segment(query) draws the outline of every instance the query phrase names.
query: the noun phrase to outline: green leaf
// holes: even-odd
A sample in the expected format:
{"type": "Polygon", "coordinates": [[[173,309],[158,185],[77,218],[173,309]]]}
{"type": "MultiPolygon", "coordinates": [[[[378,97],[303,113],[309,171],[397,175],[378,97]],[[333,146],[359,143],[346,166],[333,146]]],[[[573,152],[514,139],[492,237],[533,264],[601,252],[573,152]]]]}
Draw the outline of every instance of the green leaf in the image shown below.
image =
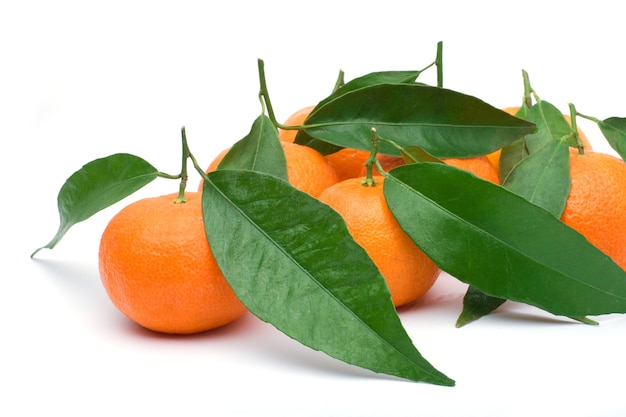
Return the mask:
{"type": "Polygon", "coordinates": [[[507,177],[517,164],[530,154],[543,148],[544,145],[552,141],[567,138],[569,145],[576,147],[575,139],[572,135],[572,129],[560,110],[548,102],[541,101],[530,107],[521,106],[515,116],[536,124],[537,128],[535,132],[513,142],[503,148],[499,160],[499,176],[501,183],[504,183],[507,177]]]}
{"type": "MultiPolygon", "coordinates": [[[[335,91],[329,96],[323,100],[312,110],[311,115],[319,108],[323,107],[326,103],[330,102],[350,92],[373,85],[388,83],[410,83],[415,81],[422,71],[385,71],[383,72],[375,72],[356,78],[345,84],[335,91]]],[[[296,136],[295,143],[305,145],[314,148],[324,155],[339,151],[343,147],[330,144],[330,143],[316,139],[308,134],[306,131],[300,130],[296,136]]]]}
{"type": "Polygon", "coordinates": [[[553,140],[521,161],[511,172],[502,185],[509,190],[524,197],[529,201],[551,212],[555,217],[560,218],[565,206],[569,193],[571,183],[569,167],[569,144],[563,140],[553,140]]]}
{"type": "Polygon", "coordinates": [[[354,79],[345,84],[335,91],[329,96],[320,102],[312,112],[311,114],[314,114],[317,108],[322,108],[325,104],[353,91],[372,86],[383,84],[395,84],[414,83],[421,73],[421,71],[413,70],[408,71],[391,71],[373,72],[354,79]]]}
{"type": "Polygon", "coordinates": [[[352,239],[342,218],[333,210],[307,194],[297,190],[284,180],[259,172],[218,170],[209,174],[203,188],[203,210],[205,226],[212,251],[221,269],[237,295],[252,313],[301,343],[350,364],[411,380],[446,385],[454,383],[425,360],[413,345],[397,315],[384,279],[363,249],[352,239]]]}
{"type": "Polygon", "coordinates": [[[419,147],[413,146],[408,146],[410,147],[403,148],[401,152],[403,158],[407,163],[420,162],[433,162],[444,163],[441,160],[431,155],[419,147]]]}
{"type": "Polygon", "coordinates": [[[528,150],[523,137],[514,141],[508,145],[502,148],[499,159],[499,178],[501,183],[503,183],[514,168],[518,163],[528,156],[528,150]]]}
{"type": "Polygon", "coordinates": [[[158,170],[144,160],[134,155],[119,153],[89,162],[69,177],[61,188],[57,198],[60,223],[57,233],[48,244],[36,250],[31,257],[44,248],[52,249],[73,225],[87,219],[98,212],[130,195],[155,179],[158,175],[158,170]]]}
{"type": "Polygon", "coordinates": [[[456,322],[456,327],[461,327],[474,321],[490,313],[503,304],[507,300],[502,298],[489,296],[471,285],[470,284],[462,302],[464,307],[456,322]]]}
{"type": "Polygon", "coordinates": [[[571,317],[626,312],[626,272],[577,232],[564,224],[551,213],[502,187],[480,179],[469,173],[444,164],[430,163],[417,163],[394,168],[385,182],[385,194],[389,206],[401,226],[423,251],[443,270],[462,281],[474,286],[486,294],[532,305],[554,314],[571,317]]]}
{"type": "Polygon", "coordinates": [[[254,122],[248,135],[235,143],[219,164],[217,169],[244,169],[263,172],[276,176],[280,178],[287,179],[287,172],[285,155],[281,145],[277,130],[268,117],[264,115],[260,115],[254,122]]]}
{"type": "Polygon", "coordinates": [[[515,114],[516,117],[526,120],[526,117],[528,113],[528,111],[530,107],[524,103],[518,108],[518,109],[516,113],[515,114]]]}
{"type": "Polygon", "coordinates": [[[598,126],[612,148],[620,155],[622,159],[626,160],[626,118],[612,117],[598,122],[598,126]]]}
{"type": "Polygon", "coordinates": [[[571,136],[572,132],[571,127],[560,110],[548,102],[544,101],[540,101],[529,108],[523,119],[533,122],[537,127],[537,132],[525,136],[526,146],[530,154],[540,149],[547,143],[554,140],[559,140],[571,136]]]}
{"type": "MultiPolygon", "coordinates": [[[[533,124],[510,115],[474,97],[446,89],[418,84],[378,84],[352,91],[326,103],[309,116],[305,124],[305,130],[311,137],[339,146],[370,150],[371,129],[375,128],[381,137],[395,142],[402,147],[417,146],[436,157],[468,157],[490,153],[535,130],[533,124]]],[[[379,149],[381,153],[396,155],[401,154],[395,147],[383,142],[379,149]]]]}
{"type": "MultiPolygon", "coordinates": [[[[510,174],[503,185],[507,189],[525,198],[529,201],[551,212],[556,218],[560,218],[566,203],[571,183],[569,171],[569,146],[565,140],[552,140],[542,148],[521,161],[510,174]]],[[[464,298],[463,310],[457,322],[457,328],[488,314],[493,310],[501,305],[506,300],[495,297],[490,297],[474,287],[470,286],[464,298]]]]}
{"type": "MultiPolygon", "coordinates": [[[[502,184],[507,176],[517,163],[518,163],[528,155],[528,150],[523,137],[513,141],[502,148],[499,158],[498,166],[499,170],[499,179],[502,184]]],[[[514,116],[524,120],[526,120],[529,108],[524,102],[518,109],[514,116]]]]}

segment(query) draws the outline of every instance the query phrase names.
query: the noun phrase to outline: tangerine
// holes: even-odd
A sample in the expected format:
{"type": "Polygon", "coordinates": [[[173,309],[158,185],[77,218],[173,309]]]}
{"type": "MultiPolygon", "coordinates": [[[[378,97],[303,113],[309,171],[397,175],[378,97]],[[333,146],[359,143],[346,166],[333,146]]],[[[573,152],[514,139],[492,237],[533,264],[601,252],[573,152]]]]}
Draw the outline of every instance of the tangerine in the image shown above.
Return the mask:
{"type": "Polygon", "coordinates": [[[385,279],[390,290],[393,303],[397,308],[413,302],[425,294],[432,287],[440,273],[439,267],[422,252],[408,235],[404,232],[387,206],[383,193],[384,177],[374,176],[375,186],[362,185],[364,177],[346,179],[326,189],[317,198],[337,211],[342,217],[355,241],[364,248],[385,279]]]}
{"type": "Polygon", "coordinates": [[[143,327],[158,332],[177,334],[189,334],[210,330],[227,324],[243,316],[247,310],[237,297],[221,272],[211,252],[204,229],[200,193],[188,192],[186,203],[174,203],[177,194],[167,195],[139,200],[125,207],[110,220],[102,235],[99,250],[99,271],[102,282],[111,301],[126,316],[143,327]]]}
{"type": "Polygon", "coordinates": [[[626,270],[626,163],[622,160],[611,155],[597,152],[586,152],[582,155],[576,154],[570,155],[571,188],[561,220],[568,225],[586,237],[589,241],[614,260],[617,264],[626,270]]]}

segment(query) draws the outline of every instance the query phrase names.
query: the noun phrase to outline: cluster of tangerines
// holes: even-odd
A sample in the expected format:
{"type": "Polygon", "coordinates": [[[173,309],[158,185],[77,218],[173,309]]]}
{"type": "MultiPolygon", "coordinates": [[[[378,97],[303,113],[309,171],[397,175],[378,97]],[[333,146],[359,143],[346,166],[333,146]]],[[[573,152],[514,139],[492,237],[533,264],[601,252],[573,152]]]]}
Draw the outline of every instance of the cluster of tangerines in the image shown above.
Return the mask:
{"type": "MultiPolygon", "coordinates": [[[[154,331],[181,334],[195,333],[219,327],[236,320],[247,312],[221,273],[206,239],[202,216],[201,192],[186,192],[188,200],[185,204],[173,204],[176,194],[138,201],[122,209],[110,222],[102,236],[99,256],[100,274],[107,293],[117,308],[136,323],[154,331]]],[[[386,280],[395,306],[400,307],[415,302],[432,287],[440,273],[439,269],[402,230],[387,206],[383,195],[384,177],[374,169],[374,186],[363,185],[369,151],[345,148],[331,154],[323,155],[310,147],[294,143],[297,130],[278,129],[278,133],[286,158],[288,179],[292,186],[307,193],[332,207],[342,216],[355,241],[363,247],[386,280]]],[[[626,162],[607,154],[593,152],[591,143],[579,128],[579,135],[584,145],[584,154],[571,147],[570,156],[571,190],[561,220],[579,232],[626,270],[626,162]]],[[[491,154],[477,157],[442,159],[445,163],[467,170],[481,178],[499,184],[499,150],[491,154]]],[[[301,126],[314,107],[306,107],[294,113],[284,122],[284,126],[301,126]]],[[[382,167],[386,171],[406,162],[400,156],[376,155],[382,167]]],[[[207,172],[215,170],[228,149],[224,149],[208,167],[207,172]]],[[[518,108],[512,107],[504,110],[514,115],[518,108]]]]}

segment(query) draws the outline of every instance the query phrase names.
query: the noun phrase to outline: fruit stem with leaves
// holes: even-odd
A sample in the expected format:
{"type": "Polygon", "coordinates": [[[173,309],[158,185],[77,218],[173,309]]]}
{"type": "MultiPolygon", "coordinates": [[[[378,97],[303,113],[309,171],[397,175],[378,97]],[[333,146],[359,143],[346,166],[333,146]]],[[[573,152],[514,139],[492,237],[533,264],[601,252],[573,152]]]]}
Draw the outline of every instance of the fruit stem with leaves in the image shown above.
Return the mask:
{"type": "Polygon", "coordinates": [[[207,176],[205,172],[198,163],[196,159],[190,150],[187,139],[185,126],[181,126],[182,151],[181,172],[177,175],[172,175],[161,172],[158,172],[157,176],[161,178],[172,179],[180,179],[179,191],[177,197],[172,201],[176,204],[181,204],[187,202],[188,200],[185,196],[185,192],[188,180],[188,160],[191,160],[193,166],[203,179],[207,181],[207,176]]]}

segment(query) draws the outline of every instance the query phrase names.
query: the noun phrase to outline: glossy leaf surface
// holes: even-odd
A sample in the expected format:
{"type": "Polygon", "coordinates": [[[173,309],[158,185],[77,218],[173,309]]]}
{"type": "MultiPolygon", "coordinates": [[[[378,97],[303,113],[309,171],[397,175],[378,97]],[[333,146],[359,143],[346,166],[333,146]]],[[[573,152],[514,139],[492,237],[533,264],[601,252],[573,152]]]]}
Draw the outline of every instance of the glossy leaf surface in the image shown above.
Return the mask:
{"type": "Polygon", "coordinates": [[[503,304],[507,300],[502,298],[489,296],[470,284],[465,294],[463,300],[463,309],[456,322],[456,327],[461,327],[489,314],[503,304]]]}
{"type": "Polygon", "coordinates": [[[486,294],[532,305],[556,315],[571,316],[598,315],[626,311],[626,272],[574,230],[565,225],[552,214],[520,196],[490,182],[482,180],[469,173],[444,164],[420,163],[398,167],[392,170],[384,189],[388,204],[402,227],[423,251],[445,271],[462,281],[474,286],[486,294]]]}
{"type": "MultiPolygon", "coordinates": [[[[420,71],[385,71],[370,73],[352,80],[342,86],[325,99],[318,103],[312,114],[318,109],[322,107],[326,104],[350,92],[374,85],[388,83],[410,83],[415,81],[420,74],[420,71]]],[[[296,136],[295,143],[302,144],[314,148],[324,155],[334,152],[342,148],[342,146],[334,145],[330,143],[316,139],[303,130],[299,130],[296,136]]]]}
{"type": "MultiPolygon", "coordinates": [[[[490,153],[535,130],[533,124],[510,115],[476,98],[450,90],[418,84],[378,84],[350,92],[330,101],[318,108],[306,121],[306,132],[312,137],[339,146],[370,150],[371,129],[375,128],[381,137],[395,142],[402,147],[417,146],[436,157],[468,157],[490,153]]],[[[381,143],[379,152],[395,155],[401,154],[397,149],[385,143],[381,143]]]]}
{"type": "Polygon", "coordinates": [[[287,179],[286,159],[276,129],[269,118],[264,115],[260,115],[254,122],[248,135],[235,143],[219,164],[217,169],[244,169],[269,173],[280,178],[287,179]]]}
{"type": "MultiPolygon", "coordinates": [[[[540,101],[529,108],[524,116],[524,119],[534,123],[537,127],[537,131],[525,137],[526,145],[530,154],[540,149],[549,142],[555,140],[559,140],[571,136],[572,131],[570,126],[560,110],[550,103],[545,101],[540,101]]],[[[573,142],[570,145],[575,146],[573,142]]]]}
{"type": "MultiPolygon", "coordinates": [[[[529,201],[551,212],[555,217],[560,218],[568,196],[571,182],[569,172],[569,146],[565,140],[552,140],[543,147],[519,162],[507,178],[503,186],[509,190],[523,197],[529,201]]],[[[504,303],[504,299],[488,296],[470,285],[464,298],[463,310],[457,322],[458,328],[487,314],[504,303]]]]}
{"type": "Polygon", "coordinates": [[[434,368],[418,352],[400,322],[384,279],[365,252],[351,237],[344,222],[336,212],[307,194],[296,190],[287,182],[259,172],[219,170],[209,174],[203,190],[203,209],[205,226],[212,250],[221,269],[237,295],[253,314],[305,345],[348,363],[379,372],[411,380],[451,386],[454,382],[434,368]]]}
{"type": "Polygon", "coordinates": [[[612,148],[620,155],[623,160],[626,160],[626,118],[612,117],[599,122],[598,121],[598,126],[612,148]]]}
{"type": "Polygon", "coordinates": [[[508,145],[502,148],[499,158],[499,173],[498,171],[499,177],[501,183],[504,183],[510,173],[518,163],[528,156],[528,150],[525,142],[523,138],[521,138],[514,141],[508,145]]]}
{"type": "Polygon", "coordinates": [[[508,176],[518,163],[524,159],[530,154],[542,149],[544,145],[553,141],[565,139],[571,141],[570,146],[575,146],[574,139],[571,135],[571,131],[570,126],[559,109],[550,103],[545,101],[541,101],[530,107],[521,106],[515,116],[531,122],[538,126],[536,131],[521,138],[504,147],[500,155],[499,166],[499,176],[502,183],[505,182],[508,176]]]}
{"type": "MultiPolygon", "coordinates": [[[[412,83],[416,81],[420,74],[421,71],[411,70],[409,71],[391,71],[373,72],[354,79],[345,84],[319,103],[316,107],[319,108],[323,107],[326,103],[330,102],[348,93],[364,88],[381,84],[397,84],[412,83]]],[[[315,113],[315,108],[312,113],[315,113]]]]}
{"type": "Polygon", "coordinates": [[[128,196],[154,180],[158,174],[157,169],[143,159],[133,155],[120,153],[101,158],[88,163],[69,177],[61,188],[57,199],[60,223],[57,233],[49,243],[33,253],[33,255],[42,248],[53,248],[73,225],[87,219],[96,213],[128,196]]]}
{"type": "Polygon", "coordinates": [[[571,182],[569,168],[569,144],[563,140],[553,140],[521,161],[512,171],[502,185],[509,190],[524,197],[529,201],[551,212],[555,217],[560,218],[565,206],[569,193],[571,182]]]}

